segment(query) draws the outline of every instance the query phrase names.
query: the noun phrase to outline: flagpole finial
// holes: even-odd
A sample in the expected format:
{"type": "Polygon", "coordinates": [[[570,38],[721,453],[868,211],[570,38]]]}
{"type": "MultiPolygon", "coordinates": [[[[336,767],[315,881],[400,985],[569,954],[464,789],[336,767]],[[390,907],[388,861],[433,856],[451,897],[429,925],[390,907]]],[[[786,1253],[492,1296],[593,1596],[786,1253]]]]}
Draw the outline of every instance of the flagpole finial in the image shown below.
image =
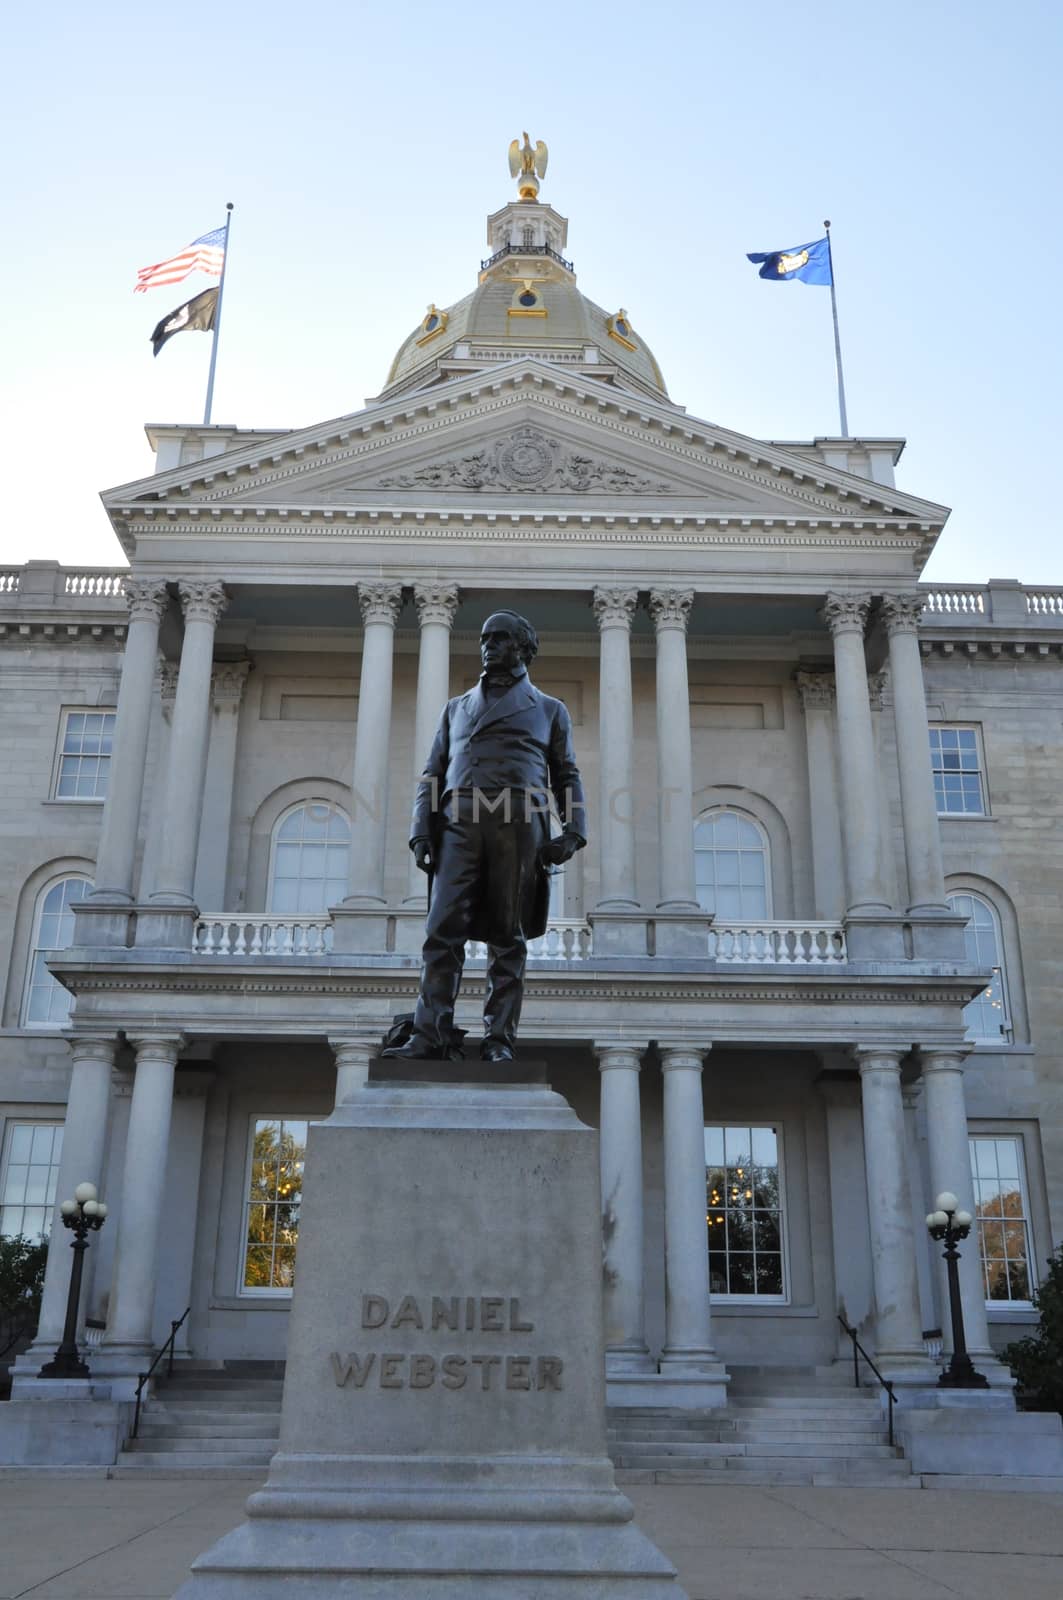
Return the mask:
{"type": "Polygon", "coordinates": [[[226,202],[226,208],[228,212],[232,212],[234,209],[234,203],[230,201],[231,202],[226,202]]]}
{"type": "Polygon", "coordinates": [[[831,224],[830,219],[825,219],[823,224],[825,229],[829,231],[831,224]]]}

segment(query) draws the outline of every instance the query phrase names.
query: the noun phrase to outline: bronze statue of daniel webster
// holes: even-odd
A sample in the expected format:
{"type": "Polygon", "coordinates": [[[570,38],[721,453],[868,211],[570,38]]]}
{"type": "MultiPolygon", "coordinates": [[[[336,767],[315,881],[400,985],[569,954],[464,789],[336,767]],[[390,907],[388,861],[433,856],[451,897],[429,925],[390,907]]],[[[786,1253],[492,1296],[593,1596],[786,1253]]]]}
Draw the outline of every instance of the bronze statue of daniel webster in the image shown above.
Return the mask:
{"type": "Polygon", "coordinates": [[[586,843],[584,795],[573,747],[570,717],[563,703],[542,693],[529,681],[527,669],[539,646],[532,624],[513,611],[494,612],[483,624],[480,643],[483,672],[477,686],[446,704],[416,794],[409,842],[418,866],[429,874],[429,901],[420,992],[410,1039],[382,1053],[407,1059],[451,1059],[460,1054],[452,1025],[468,939],[486,942],[489,952],[481,1058],[493,1062],[512,1060],[522,998],[528,940],[546,931],[549,897],[549,867],[564,864],[586,843]],[[564,831],[550,838],[551,802],[564,831]]]}

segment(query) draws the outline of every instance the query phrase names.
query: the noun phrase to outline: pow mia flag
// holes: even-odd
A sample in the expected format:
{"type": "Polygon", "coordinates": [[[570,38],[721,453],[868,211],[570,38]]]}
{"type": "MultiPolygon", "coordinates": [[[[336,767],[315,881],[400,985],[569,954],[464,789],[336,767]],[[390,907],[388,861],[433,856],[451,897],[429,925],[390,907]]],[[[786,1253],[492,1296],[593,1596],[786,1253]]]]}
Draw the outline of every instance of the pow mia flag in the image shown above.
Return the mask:
{"type": "Polygon", "coordinates": [[[199,294],[160,320],[150,336],[153,347],[153,353],[156,357],[164,344],[175,334],[189,330],[210,331],[214,330],[219,292],[219,287],[213,287],[199,294]]]}

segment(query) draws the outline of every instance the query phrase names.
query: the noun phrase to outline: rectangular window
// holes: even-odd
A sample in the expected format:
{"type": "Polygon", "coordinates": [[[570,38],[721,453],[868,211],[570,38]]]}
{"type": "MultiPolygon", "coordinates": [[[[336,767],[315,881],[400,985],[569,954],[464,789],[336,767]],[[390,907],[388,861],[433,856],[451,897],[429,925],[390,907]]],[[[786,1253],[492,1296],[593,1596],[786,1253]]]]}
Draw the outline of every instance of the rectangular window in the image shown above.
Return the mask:
{"type": "Polygon", "coordinates": [[[1021,1138],[1013,1136],[981,1135],[970,1137],[970,1146],[976,1220],[987,1304],[992,1307],[1008,1303],[1026,1306],[1031,1303],[1033,1273],[1028,1200],[1021,1138]]]}
{"type": "Polygon", "coordinates": [[[976,726],[954,726],[935,724],[929,726],[930,751],[938,814],[943,815],[987,815],[984,769],[979,731],[976,726]]]}
{"type": "Polygon", "coordinates": [[[53,795],[55,799],[101,801],[106,797],[116,716],[113,710],[70,709],[65,711],[53,795]]]}
{"type": "Polygon", "coordinates": [[[244,1245],[239,1292],[246,1294],[290,1294],[293,1285],[308,1128],[313,1118],[265,1117],[252,1120],[244,1212],[244,1245]]]}
{"type": "Polygon", "coordinates": [[[49,1236],[54,1208],[63,1135],[63,1124],[7,1121],[2,1158],[0,1162],[0,1236],[9,1238],[21,1235],[34,1242],[49,1236]]]}
{"type": "Polygon", "coordinates": [[[785,1299],[784,1238],[779,1133],[775,1126],[705,1126],[706,1207],[709,1247],[710,1293],[713,1298],[736,1298],[780,1301],[785,1299]]]}

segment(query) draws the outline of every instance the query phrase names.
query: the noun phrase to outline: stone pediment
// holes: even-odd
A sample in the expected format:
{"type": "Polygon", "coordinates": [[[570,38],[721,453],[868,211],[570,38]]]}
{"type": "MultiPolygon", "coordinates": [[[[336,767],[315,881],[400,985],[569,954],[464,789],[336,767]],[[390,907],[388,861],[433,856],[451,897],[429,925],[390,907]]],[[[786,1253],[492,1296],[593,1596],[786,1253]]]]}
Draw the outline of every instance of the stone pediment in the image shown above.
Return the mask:
{"type": "Polygon", "coordinates": [[[380,488],[431,488],[443,490],[494,490],[505,493],[559,491],[563,493],[666,494],[677,492],[675,484],[585,450],[570,448],[531,425],[524,425],[482,447],[380,477],[380,488]]]}
{"type": "Polygon", "coordinates": [[[282,510],[312,512],[483,507],[492,502],[513,511],[522,499],[544,508],[600,510],[623,505],[640,514],[694,512],[700,516],[782,520],[896,518],[940,527],[946,509],[872,481],[688,416],[668,403],[646,400],[592,379],[571,377],[526,358],[474,376],[460,377],[390,404],[375,402],[360,413],[253,443],[108,492],[103,498],[117,523],[145,508],[209,507],[212,513],[282,510]]]}

